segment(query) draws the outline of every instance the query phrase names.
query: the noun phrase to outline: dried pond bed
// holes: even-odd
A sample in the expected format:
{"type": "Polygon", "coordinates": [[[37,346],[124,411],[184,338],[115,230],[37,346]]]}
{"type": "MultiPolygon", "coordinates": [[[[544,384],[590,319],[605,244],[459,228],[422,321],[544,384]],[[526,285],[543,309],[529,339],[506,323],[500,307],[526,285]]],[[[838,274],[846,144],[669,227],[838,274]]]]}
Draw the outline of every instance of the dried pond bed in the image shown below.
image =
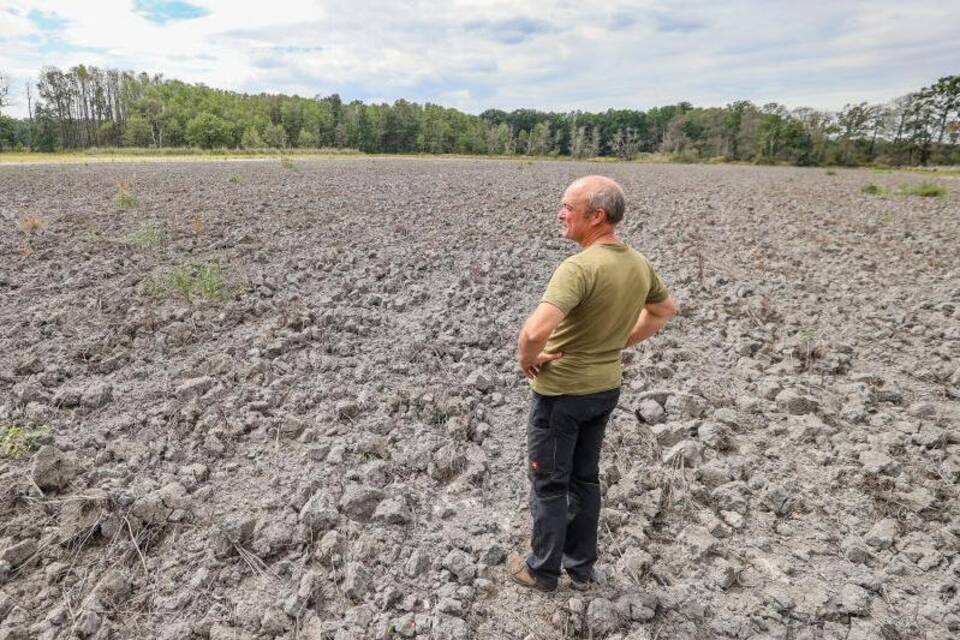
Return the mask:
{"type": "Polygon", "coordinates": [[[893,190],[918,175],[784,168],[353,158],[310,161],[0,167],[3,266],[0,275],[0,428],[32,434],[18,456],[0,457],[0,638],[623,638],[948,638],[960,631],[960,513],[957,490],[960,473],[960,272],[957,255],[960,179],[943,177],[944,198],[880,197],[860,192],[871,181],[893,190]],[[623,405],[609,426],[603,464],[602,565],[608,580],[592,593],[527,594],[504,581],[506,553],[524,548],[529,525],[522,445],[528,390],[513,368],[514,335],[558,262],[576,248],[558,237],[553,211],[566,183],[590,171],[607,173],[624,184],[630,201],[622,236],[656,263],[684,310],[666,332],[626,355],[623,405]]]}

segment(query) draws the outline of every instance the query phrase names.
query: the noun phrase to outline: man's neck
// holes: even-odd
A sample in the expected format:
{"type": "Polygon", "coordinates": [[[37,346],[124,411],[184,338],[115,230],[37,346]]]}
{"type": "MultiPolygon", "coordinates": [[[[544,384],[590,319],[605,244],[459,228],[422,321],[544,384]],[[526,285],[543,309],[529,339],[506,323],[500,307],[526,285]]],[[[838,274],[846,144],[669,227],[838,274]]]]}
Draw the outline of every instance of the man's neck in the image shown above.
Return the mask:
{"type": "Polygon", "coordinates": [[[580,243],[582,248],[585,249],[595,244],[619,244],[620,242],[613,230],[605,231],[595,236],[586,238],[580,243]]]}

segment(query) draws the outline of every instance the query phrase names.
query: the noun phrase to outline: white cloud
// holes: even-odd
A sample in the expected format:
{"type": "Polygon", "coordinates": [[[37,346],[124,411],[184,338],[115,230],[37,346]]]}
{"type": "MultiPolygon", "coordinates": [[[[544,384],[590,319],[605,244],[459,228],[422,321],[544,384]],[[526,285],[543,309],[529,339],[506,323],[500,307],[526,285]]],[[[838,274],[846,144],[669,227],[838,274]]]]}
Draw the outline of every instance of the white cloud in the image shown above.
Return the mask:
{"type": "Polygon", "coordinates": [[[11,97],[21,101],[11,112],[23,116],[22,83],[47,63],[65,68],[81,63],[136,70],[232,90],[284,92],[308,95],[338,92],[345,98],[431,101],[476,112],[486,108],[537,108],[545,110],[643,108],[685,100],[698,105],[721,105],[739,98],[836,109],[846,102],[887,100],[953,72],[960,54],[960,5],[925,0],[904,4],[896,0],[855,3],[814,1],[801,4],[758,0],[665,2],[639,0],[616,3],[572,0],[549,3],[463,0],[398,2],[279,0],[263,4],[227,0],[186,0],[207,12],[200,17],[157,24],[134,12],[134,0],[101,0],[89,4],[68,0],[0,1],[0,70],[12,78],[11,97]],[[42,29],[28,16],[34,10],[66,21],[54,32],[42,29]]]}

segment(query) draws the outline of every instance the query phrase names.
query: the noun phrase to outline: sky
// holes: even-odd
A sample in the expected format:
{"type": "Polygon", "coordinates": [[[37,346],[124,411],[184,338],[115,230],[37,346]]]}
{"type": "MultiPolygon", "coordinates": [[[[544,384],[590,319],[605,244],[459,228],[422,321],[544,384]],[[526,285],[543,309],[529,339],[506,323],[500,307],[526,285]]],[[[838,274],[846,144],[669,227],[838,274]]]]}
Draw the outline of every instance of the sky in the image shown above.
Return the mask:
{"type": "Polygon", "coordinates": [[[399,98],[445,105],[476,114],[488,108],[601,111],[611,108],[642,109],[685,101],[698,106],[721,106],[740,99],[834,110],[854,101],[885,102],[960,71],[960,0],[787,1],[783,0],[596,1],[466,0],[272,0],[264,3],[233,0],[0,0],[0,71],[10,86],[6,115],[26,116],[25,85],[47,64],[65,69],[80,64],[137,71],[233,91],[297,94],[303,96],[338,94],[346,101],[391,102],[399,98]]]}

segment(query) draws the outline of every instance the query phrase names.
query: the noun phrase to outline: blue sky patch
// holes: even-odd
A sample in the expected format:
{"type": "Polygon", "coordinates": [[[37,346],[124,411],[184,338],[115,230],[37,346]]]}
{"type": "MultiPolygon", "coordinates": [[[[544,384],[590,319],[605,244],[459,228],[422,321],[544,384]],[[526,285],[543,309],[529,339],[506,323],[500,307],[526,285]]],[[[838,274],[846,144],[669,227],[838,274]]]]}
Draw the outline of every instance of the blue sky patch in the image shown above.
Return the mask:
{"type": "Polygon", "coordinates": [[[209,11],[201,7],[178,0],[165,1],[161,0],[136,0],[134,4],[134,12],[149,21],[162,26],[172,22],[194,19],[209,15],[209,11]]]}
{"type": "Polygon", "coordinates": [[[704,21],[667,15],[664,14],[657,17],[657,26],[659,31],[667,33],[687,33],[703,29],[706,25],[704,21]]]}
{"type": "Polygon", "coordinates": [[[627,30],[637,22],[636,16],[632,14],[624,12],[617,12],[612,16],[611,25],[611,29],[615,31],[620,31],[627,30]]]}
{"type": "Polygon", "coordinates": [[[54,12],[44,12],[35,9],[29,12],[27,17],[42,30],[47,31],[52,31],[64,29],[69,22],[54,12]]]}
{"type": "Polygon", "coordinates": [[[108,49],[100,47],[78,46],[66,41],[59,37],[43,38],[37,49],[41,54],[75,54],[80,53],[103,54],[107,53],[108,49]]]}
{"type": "Polygon", "coordinates": [[[550,33],[557,31],[556,27],[546,21],[523,17],[513,18],[493,21],[485,20],[468,22],[463,27],[468,31],[474,31],[483,33],[493,40],[506,44],[519,44],[538,34],[550,33]]]}
{"type": "Polygon", "coordinates": [[[423,79],[411,85],[407,85],[410,95],[414,96],[413,100],[423,103],[430,102],[436,102],[437,96],[455,93],[461,91],[468,91],[472,97],[479,99],[486,99],[492,97],[496,92],[495,87],[488,82],[454,77],[436,77],[423,79]]]}

